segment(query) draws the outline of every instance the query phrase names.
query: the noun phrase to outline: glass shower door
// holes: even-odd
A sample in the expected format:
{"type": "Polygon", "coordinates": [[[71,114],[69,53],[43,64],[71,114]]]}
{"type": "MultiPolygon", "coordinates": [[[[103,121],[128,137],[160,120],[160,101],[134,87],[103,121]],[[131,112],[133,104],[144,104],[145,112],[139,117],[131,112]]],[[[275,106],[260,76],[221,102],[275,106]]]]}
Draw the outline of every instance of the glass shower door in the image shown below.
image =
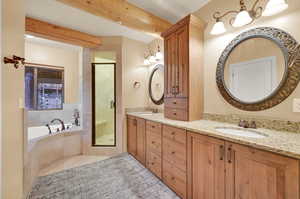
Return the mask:
{"type": "Polygon", "coordinates": [[[116,110],[115,85],[115,69],[116,65],[113,63],[93,63],[92,66],[92,89],[92,95],[93,101],[92,100],[93,110],[93,146],[106,146],[111,147],[116,146],[116,131],[115,133],[116,125],[116,120],[115,122],[116,114],[116,110]]]}

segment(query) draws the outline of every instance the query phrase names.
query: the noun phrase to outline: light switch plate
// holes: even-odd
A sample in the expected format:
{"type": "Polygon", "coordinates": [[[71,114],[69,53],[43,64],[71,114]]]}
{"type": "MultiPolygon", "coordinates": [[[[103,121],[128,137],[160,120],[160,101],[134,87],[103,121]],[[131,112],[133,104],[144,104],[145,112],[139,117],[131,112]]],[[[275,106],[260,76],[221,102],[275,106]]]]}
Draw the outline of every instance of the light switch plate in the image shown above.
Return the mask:
{"type": "Polygon", "coordinates": [[[295,98],[293,101],[293,112],[300,112],[300,99],[299,98],[295,98]]]}

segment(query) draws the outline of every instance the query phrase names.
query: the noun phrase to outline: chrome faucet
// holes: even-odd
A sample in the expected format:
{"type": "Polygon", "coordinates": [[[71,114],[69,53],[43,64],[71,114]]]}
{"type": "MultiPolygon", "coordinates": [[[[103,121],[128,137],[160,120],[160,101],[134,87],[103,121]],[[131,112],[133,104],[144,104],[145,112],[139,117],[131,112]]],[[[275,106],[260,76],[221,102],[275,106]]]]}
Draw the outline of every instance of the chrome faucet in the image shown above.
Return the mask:
{"type": "Polygon", "coordinates": [[[54,119],[50,122],[51,124],[55,122],[56,121],[60,122],[62,127],[61,131],[64,131],[65,129],[65,125],[63,121],[60,119],[56,118],[54,119]]]}
{"type": "Polygon", "coordinates": [[[49,135],[53,133],[52,132],[49,124],[46,124],[47,129],[48,127],[49,135]]]}
{"type": "Polygon", "coordinates": [[[256,123],[257,122],[253,121],[249,124],[249,122],[245,120],[240,120],[238,126],[244,128],[252,128],[256,129],[257,127],[256,123]]]}

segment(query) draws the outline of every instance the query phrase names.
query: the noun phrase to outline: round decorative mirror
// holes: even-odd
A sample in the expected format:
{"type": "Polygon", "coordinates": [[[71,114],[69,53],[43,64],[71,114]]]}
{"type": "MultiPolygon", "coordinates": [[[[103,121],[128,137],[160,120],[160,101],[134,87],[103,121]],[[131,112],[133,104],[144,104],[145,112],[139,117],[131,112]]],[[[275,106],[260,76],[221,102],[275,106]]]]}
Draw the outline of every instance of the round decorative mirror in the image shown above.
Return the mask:
{"type": "Polygon", "coordinates": [[[163,104],[164,100],[164,66],[161,64],[159,64],[155,66],[150,75],[149,84],[149,85],[148,89],[150,98],[154,104],[159,105],[163,104]]]}
{"type": "Polygon", "coordinates": [[[257,111],[270,108],[280,103],[289,96],[296,87],[300,79],[300,70],[299,66],[300,62],[299,56],[300,48],[296,40],[286,32],[275,28],[264,27],[253,29],[243,33],[235,38],[226,48],[222,54],[218,63],[217,72],[217,85],[223,97],[232,105],[240,109],[250,111],[257,111]]]}

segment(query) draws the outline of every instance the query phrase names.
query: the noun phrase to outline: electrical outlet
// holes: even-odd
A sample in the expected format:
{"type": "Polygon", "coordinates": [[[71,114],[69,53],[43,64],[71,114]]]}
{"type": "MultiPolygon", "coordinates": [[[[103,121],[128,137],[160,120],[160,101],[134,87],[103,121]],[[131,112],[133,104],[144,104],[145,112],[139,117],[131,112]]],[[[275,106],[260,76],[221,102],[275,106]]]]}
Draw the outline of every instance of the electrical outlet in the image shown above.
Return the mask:
{"type": "Polygon", "coordinates": [[[293,101],[293,112],[300,112],[300,99],[299,98],[295,98],[293,101]]]}

